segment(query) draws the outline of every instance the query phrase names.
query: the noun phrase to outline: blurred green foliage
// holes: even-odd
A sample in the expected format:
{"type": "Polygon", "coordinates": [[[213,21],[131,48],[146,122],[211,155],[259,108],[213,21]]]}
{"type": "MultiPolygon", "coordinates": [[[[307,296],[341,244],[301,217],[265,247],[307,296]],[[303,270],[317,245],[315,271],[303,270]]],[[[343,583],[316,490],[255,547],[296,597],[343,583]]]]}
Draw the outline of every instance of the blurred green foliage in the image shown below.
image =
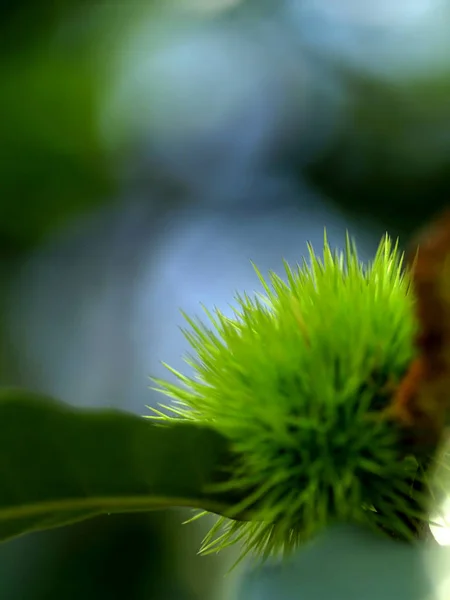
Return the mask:
{"type": "Polygon", "coordinates": [[[67,12],[79,13],[83,4],[75,4],[69,0],[53,3],[43,2],[18,4],[8,3],[1,8],[0,42],[0,252],[2,256],[29,249],[42,240],[44,236],[68,222],[70,218],[97,206],[110,196],[114,189],[114,180],[109,162],[98,131],[98,119],[101,108],[102,81],[92,57],[94,31],[80,26],[61,34],[67,12]]]}
{"type": "Polygon", "coordinates": [[[80,2],[73,0],[58,0],[51,2],[44,0],[24,0],[20,3],[13,0],[3,0],[0,6],[0,52],[4,55],[10,53],[21,53],[49,33],[60,21],[69,9],[73,9],[80,2]]]}
{"type": "Polygon", "coordinates": [[[306,176],[318,189],[350,213],[366,216],[383,223],[391,233],[409,235],[449,202],[450,185],[450,82],[449,73],[431,73],[424,77],[412,80],[388,80],[339,68],[345,87],[344,116],[332,141],[306,169],[306,176]]]}
{"type": "Polygon", "coordinates": [[[104,598],[111,600],[192,600],[191,596],[171,564],[172,546],[177,540],[170,535],[172,516],[166,512],[161,512],[156,515],[130,515],[96,519],[65,531],[63,535],[53,535],[53,549],[33,579],[33,600],[80,600],[100,600],[104,598]]]}
{"type": "Polygon", "coordinates": [[[7,249],[26,249],[40,241],[45,234],[61,225],[76,213],[83,212],[104,201],[113,188],[106,157],[97,134],[98,96],[94,74],[86,63],[75,56],[67,56],[44,52],[31,60],[5,61],[1,65],[0,96],[0,243],[0,251],[7,249]]]}

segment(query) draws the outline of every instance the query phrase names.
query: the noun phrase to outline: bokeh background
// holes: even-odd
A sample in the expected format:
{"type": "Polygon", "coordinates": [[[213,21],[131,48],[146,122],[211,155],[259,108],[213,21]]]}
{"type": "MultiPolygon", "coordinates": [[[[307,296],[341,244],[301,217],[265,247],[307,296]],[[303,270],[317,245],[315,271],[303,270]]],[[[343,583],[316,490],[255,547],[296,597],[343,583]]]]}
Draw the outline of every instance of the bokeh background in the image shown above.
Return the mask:
{"type": "MultiPolygon", "coordinates": [[[[413,231],[447,203],[450,187],[450,7],[448,0],[146,0],[122,2],[70,0],[24,0],[0,3],[0,374],[3,383],[23,385],[80,406],[116,406],[142,415],[159,400],[150,388],[149,375],[164,375],[161,359],[184,371],[180,308],[191,314],[200,312],[200,303],[227,311],[235,291],[260,289],[250,261],[254,261],[262,272],[282,270],[282,259],[299,263],[309,240],[320,251],[325,226],[332,246],[341,246],[347,229],[355,236],[362,258],[370,258],[385,230],[405,243],[413,231]]],[[[148,600],[289,600],[296,586],[290,574],[272,566],[255,574],[246,563],[225,577],[236,552],[201,558],[196,553],[208,522],[182,526],[186,510],[143,515],[106,517],[57,531],[35,534],[0,546],[0,598],[7,600],[148,600]]],[[[307,600],[322,600],[327,592],[303,592],[307,600]]],[[[425,589],[416,583],[406,594],[425,589]]]]}

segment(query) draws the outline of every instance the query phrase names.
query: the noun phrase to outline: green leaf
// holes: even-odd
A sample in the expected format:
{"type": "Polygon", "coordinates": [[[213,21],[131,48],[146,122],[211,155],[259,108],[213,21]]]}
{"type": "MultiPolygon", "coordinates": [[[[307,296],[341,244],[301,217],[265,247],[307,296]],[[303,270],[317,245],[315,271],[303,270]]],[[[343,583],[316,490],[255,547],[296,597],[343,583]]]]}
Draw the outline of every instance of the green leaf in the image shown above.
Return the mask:
{"type": "Polygon", "coordinates": [[[33,531],[61,526],[102,514],[153,510],[171,506],[183,506],[204,509],[221,514],[227,510],[226,496],[208,493],[209,484],[218,481],[217,465],[225,465],[229,457],[227,441],[213,430],[188,423],[179,423],[161,426],[141,417],[114,410],[84,410],[76,409],[30,392],[14,389],[2,389],[0,393],[0,541],[33,531]]]}

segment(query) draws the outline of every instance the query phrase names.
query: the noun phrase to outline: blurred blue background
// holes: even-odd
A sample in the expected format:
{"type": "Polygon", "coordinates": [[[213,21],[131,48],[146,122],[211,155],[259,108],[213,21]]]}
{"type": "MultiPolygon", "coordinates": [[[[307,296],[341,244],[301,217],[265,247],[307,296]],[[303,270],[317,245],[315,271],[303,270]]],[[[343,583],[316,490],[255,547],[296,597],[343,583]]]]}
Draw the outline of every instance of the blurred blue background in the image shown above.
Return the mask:
{"type": "MultiPolygon", "coordinates": [[[[369,258],[385,230],[403,241],[448,200],[450,180],[450,3],[445,0],[194,0],[107,2],[25,0],[19,3],[3,2],[0,7],[0,270],[2,281],[0,321],[0,373],[4,384],[21,384],[79,406],[115,406],[143,415],[159,400],[149,388],[149,375],[165,375],[160,360],[187,371],[181,358],[186,349],[179,309],[199,314],[201,303],[227,311],[236,291],[261,289],[249,261],[255,262],[262,272],[282,270],[282,259],[299,263],[309,241],[320,251],[325,226],[331,245],[341,246],[347,229],[355,236],[362,258],[369,258]]],[[[302,568],[270,566],[260,571],[245,563],[225,577],[237,554],[232,550],[211,558],[196,556],[207,522],[181,526],[187,511],[170,511],[164,513],[103,518],[54,532],[37,534],[0,546],[0,598],[7,600],[100,599],[253,600],[307,598],[412,598],[407,575],[414,570],[417,599],[433,598],[427,561],[391,548],[371,548],[371,542],[339,534],[343,544],[329,542],[344,592],[330,574],[329,588],[296,584],[302,568]],[[344,586],[362,576],[369,582],[366,587],[344,586]],[[375,576],[364,571],[366,562],[378,565],[375,576]],[[382,572],[386,587],[372,588],[382,572]]],[[[298,559],[321,563],[321,554],[298,559]]]]}

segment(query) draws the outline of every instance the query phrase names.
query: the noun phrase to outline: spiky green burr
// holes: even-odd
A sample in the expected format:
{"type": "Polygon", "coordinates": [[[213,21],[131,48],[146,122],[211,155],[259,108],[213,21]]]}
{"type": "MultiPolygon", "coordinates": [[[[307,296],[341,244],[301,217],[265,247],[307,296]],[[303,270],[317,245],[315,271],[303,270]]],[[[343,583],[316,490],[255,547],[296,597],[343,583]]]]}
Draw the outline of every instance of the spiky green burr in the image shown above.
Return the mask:
{"type": "Polygon", "coordinates": [[[422,475],[420,460],[404,450],[400,428],[376,416],[390,401],[394,389],[404,375],[414,355],[415,320],[408,272],[404,271],[398,246],[385,236],[372,262],[365,266],[359,260],[355,244],[347,237],[344,252],[332,252],[325,237],[323,256],[319,259],[309,245],[309,259],[293,268],[285,264],[286,278],[271,273],[266,281],[256,268],[264,294],[237,295],[233,319],[218,311],[206,311],[208,323],[185,316],[190,328],[184,333],[194,352],[185,360],[195,371],[190,378],[169,368],[177,377],[180,385],[158,380],[159,389],[176,401],[163,418],[185,418],[213,427],[230,440],[238,460],[229,485],[237,490],[250,490],[233,515],[253,507],[254,520],[247,522],[221,518],[203,545],[203,552],[215,551],[239,539],[246,549],[267,556],[280,550],[290,551],[336,520],[363,523],[403,540],[415,536],[412,526],[427,522],[424,487],[415,485],[422,475]]]}

